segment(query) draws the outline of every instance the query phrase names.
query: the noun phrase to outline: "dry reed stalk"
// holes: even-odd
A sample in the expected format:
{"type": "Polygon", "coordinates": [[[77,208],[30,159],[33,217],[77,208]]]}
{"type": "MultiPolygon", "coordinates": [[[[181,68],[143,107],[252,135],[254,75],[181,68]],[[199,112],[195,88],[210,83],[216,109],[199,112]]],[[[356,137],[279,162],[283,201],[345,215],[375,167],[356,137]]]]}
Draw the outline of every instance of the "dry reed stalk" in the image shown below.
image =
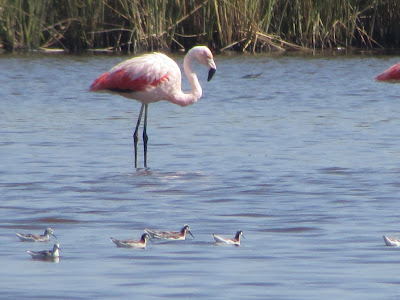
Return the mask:
{"type": "Polygon", "coordinates": [[[217,50],[247,51],[251,52],[290,49],[348,47],[400,47],[400,2],[391,0],[207,0],[0,0],[0,44],[7,49],[34,49],[40,47],[60,47],[75,51],[93,48],[110,49],[139,52],[144,51],[188,48],[196,44],[206,44],[217,50]]]}

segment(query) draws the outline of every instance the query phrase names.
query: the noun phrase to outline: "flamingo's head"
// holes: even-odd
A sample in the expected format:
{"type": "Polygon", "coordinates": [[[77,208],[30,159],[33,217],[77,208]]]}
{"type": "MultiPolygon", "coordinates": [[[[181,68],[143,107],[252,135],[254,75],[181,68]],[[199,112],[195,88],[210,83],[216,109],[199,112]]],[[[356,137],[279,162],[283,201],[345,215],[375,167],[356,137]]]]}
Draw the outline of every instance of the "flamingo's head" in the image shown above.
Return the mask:
{"type": "Polygon", "coordinates": [[[216,65],[211,51],[208,47],[204,46],[196,46],[189,51],[195,51],[195,56],[199,62],[207,67],[209,71],[207,80],[210,81],[215,73],[216,71],[216,65]]]}

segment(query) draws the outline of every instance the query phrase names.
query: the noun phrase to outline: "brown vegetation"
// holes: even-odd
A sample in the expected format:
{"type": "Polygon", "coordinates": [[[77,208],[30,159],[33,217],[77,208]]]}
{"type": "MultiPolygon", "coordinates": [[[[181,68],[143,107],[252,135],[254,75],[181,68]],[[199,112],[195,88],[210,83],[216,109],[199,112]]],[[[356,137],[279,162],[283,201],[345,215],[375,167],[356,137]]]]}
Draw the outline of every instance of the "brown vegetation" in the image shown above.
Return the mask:
{"type": "Polygon", "coordinates": [[[0,45],[7,50],[29,50],[41,48],[60,48],[71,51],[82,51],[92,49],[137,52],[157,50],[172,50],[186,49],[196,44],[205,44],[217,51],[224,50],[259,52],[289,49],[317,49],[343,47],[372,48],[400,48],[400,1],[396,0],[160,0],[0,0],[0,45]]]}

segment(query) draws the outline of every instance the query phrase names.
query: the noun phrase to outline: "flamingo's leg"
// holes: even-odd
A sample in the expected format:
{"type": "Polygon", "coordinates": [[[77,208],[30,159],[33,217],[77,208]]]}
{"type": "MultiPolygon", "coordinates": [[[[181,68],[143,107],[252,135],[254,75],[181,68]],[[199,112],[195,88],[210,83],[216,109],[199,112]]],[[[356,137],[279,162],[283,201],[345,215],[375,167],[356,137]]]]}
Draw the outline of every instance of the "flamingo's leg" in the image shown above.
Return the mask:
{"type": "Polygon", "coordinates": [[[135,160],[135,168],[137,168],[137,163],[138,157],[137,146],[139,138],[138,133],[139,128],[142,117],[143,111],[146,105],[142,104],[139,115],[137,122],[137,123],[133,137],[134,141],[135,160]]]}
{"type": "Polygon", "coordinates": [[[144,125],[143,134],[144,152],[144,167],[147,168],[147,144],[148,140],[147,131],[147,124],[148,108],[148,104],[145,104],[144,117],[144,125]]]}

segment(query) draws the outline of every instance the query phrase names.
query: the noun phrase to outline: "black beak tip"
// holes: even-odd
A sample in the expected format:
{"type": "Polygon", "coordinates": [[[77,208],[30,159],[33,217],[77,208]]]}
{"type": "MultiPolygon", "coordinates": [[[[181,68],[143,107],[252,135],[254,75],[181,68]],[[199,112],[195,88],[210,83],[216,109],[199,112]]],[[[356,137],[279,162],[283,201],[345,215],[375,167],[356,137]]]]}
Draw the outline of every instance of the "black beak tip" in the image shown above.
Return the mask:
{"type": "Polygon", "coordinates": [[[210,81],[214,75],[216,71],[216,69],[212,68],[209,69],[208,77],[207,81],[210,81]]]}

